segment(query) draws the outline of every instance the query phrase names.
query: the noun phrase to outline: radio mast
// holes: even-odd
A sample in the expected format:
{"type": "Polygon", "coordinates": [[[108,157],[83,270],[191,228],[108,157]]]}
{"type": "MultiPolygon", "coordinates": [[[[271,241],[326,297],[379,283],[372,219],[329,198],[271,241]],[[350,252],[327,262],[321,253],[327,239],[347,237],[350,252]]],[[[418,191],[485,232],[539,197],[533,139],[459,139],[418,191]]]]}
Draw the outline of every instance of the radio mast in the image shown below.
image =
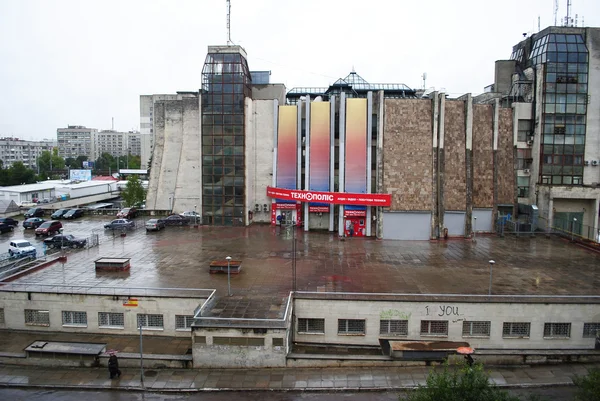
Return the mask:
{"type": "Polygon", "coordinates": [[[232,44],[231,40],[230,31],[230,26],[231,4],[230,0],[226,0],[227,12],[226,18],[227,18],[226,22],[227,32],[227,45],[229,46],[232,44]]]}

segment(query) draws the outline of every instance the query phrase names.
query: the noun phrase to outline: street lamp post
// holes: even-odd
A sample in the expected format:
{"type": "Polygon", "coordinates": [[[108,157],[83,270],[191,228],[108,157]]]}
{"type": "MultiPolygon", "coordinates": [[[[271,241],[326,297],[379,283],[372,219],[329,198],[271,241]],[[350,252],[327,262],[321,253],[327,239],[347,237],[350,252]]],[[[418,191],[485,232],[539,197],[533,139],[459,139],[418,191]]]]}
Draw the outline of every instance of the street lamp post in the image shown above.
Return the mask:
{"type": "Polygon", "coordinates": [[[140,361],[141,377],[140,375],[142,389],[143,387],[144,389],[144,379],[143,360],[143,349],[142,330],[143,326],[141,322],[139,326],[140,336],[140,361]]]}
{"type": "Polygon", "coordinates": [[[477,218],[475,215],[474,220],[473,236],[473,239],[475,239],[476,235],[476,228],[477,218]]]}
{"type": "Polygon", "coordinates": [[[575,218],[573,218],[573,222],[571,231],[572,233],[572,242],[574,242],[575,228],[576,222],[577,224],[577,219],[575,218]]]}
{"type": "Polygon", "coordinates": [[[229,296],[233,295],[231,293],[230,276],[230,262],[232,258],[229,256],[226,257],[227,262],[227,266],[228,266],[227,270],[228,280],[228,296],[229,296]]]}
{"type": "Polygon", "coordinates": [[[489,290],[488,295],[491,296],[492,292],[492,282],[493,270],[493,266],[495,263],[494,259],[489,261],[490,267],[490,275],[489,290]]]}
{"type": "Polygon", "coordinates": [[[196,228],[198,224],[197,221],[197,205],[194,205],[194,225],[196,228]]]}

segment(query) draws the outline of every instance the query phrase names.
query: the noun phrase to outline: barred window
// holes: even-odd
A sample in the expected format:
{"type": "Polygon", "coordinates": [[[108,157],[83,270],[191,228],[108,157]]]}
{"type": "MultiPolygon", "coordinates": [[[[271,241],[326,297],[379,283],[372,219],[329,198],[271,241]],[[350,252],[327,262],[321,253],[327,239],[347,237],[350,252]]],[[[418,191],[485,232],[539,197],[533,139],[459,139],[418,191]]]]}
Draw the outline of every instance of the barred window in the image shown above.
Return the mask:
{"type": "Polygon", "coordinates": [[[503,337],[508,338],[529,338],[530,334],[530,322],[503,322],[503,337]]]}
{"type": "Polygon", "coordinates": [[[569,338],[571,329],[571,323],[544,323],[544,338],[569,338]]]}
{"type": "Polygon", "coordinates": [[[62,311],[62,322],[63,326],[80,326],[87,327],[87,313],[79,311],[62,311]]]}
{"type": "Polygon", "coordinates": [[[338,334],[347,335],[354,335],[365,334],[365,320],[355,319],[338,319],[338,334]]]}
{"type": "Polygon", "coordinates": [[[306,318],[299,318],[298,321],[298,330],[297,328],[298,333],[313,333],[324,334],[324,323],[325,323],[324,319],[306,318]]]}
{"type": "Polygon", "coordinates": [[[391,335],[404,336],[408,335],[408,320],[380,320],[380,334],[385,335],[391,335]]]}
{"type": "Polygon", "coordinates": [[[420,333],[421,335],[444,336],[448,336],[448,321],[423,320],[421,322],[421,328],[420,333]]]}
{"type": "Polygon", "coordinates": [[[148,329],[164,329],[163,319],[163,315],[157,314],[137,314],[137,327],[140,327],[148,329]]]}
{"type": "Polygon", "coordinates": [[[124,328],[124,313],[99,312],[98,315],[99,327],[110,328],[124,328]]]}
{"type": "Polygon", "coordinates": [[[464,321],[463,324],[462,335],[465,337],[489,337],[491,330],[491,321],[464,321]]]}
{"type": "Polygon", "coordinates": [[[194,320],[193,316],[185,315],[176,315],[175,317],[175,321],[176,329],[179,330],[186,329],[190,329],[194,321],[194,320]]]}
{"type": "Polygon", "coordinates": [[[583,338],[594,338],[598,335],[600,335],[600,323],[584,323],[583,330],[583,338]]]}
{"type": "Polygon", "coordinates": [[[0,308],[0,324],[5,324],[5,321],[4,308],[0,308]]]}
{"type": "Polygon", "coordinates": [[[282,347],[284,344],[284,339],[282,338],[273,338],[272,341],[272,345],[275,347],[282,347]]]}
{"type": "Polygon", "coordinates": [[[25,324],[30,325],[49,326],[50,324],[49,315],[49,311],[45,310],[31,310],[27,309],[24,311],[25,317],[25,324]]]}
{"type": "Polygon", "coordinates": [[[264,346],[264,338],[239,337],[218,337],[216,335],[213,339],[213,345],[222,345],[243,346],[264,346]]]}

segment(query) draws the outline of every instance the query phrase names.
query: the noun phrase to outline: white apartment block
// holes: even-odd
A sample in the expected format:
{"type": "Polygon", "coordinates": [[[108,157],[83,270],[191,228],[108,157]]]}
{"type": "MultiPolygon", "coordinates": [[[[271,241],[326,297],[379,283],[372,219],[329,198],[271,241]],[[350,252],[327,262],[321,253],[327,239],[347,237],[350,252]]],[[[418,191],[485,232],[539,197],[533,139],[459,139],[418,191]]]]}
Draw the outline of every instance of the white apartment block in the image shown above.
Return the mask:
{"type": "Polygon", "coordinates": [[[56,141],[47,140],[37,141],[28,141],[17,138],[5,137],[7,138],[0,138],[0,160],[2,160],[4,168],[8,168],[14,163],[18,161],[22,162],[27,167],[35,169],[37,164],[37,159],[43,151],[47,151],[51,152],[57,145],[56,141]]]}
{"type": "Polygon", "coordinates": [[[92,139],[94,142],[94,148],[95,152],[92,160],[97,160],[103,153],[107,153],[115,157],[128,155],[139,156],[140,154],[141,141],[139,132],[121,132],[110,130],[103,130],[94,134],[92,139]]]}
{"type": "Polygon", "coordinates": [[[84,126],[69,126],[66,128],[58,128],[57,131],[58,153],[61,158],[76,158],[79,156],[87,156],[89,160],[95,160],[94,156],[95,154],[93,136],[98,130],[94,128],[88,128],[84,126]]]}

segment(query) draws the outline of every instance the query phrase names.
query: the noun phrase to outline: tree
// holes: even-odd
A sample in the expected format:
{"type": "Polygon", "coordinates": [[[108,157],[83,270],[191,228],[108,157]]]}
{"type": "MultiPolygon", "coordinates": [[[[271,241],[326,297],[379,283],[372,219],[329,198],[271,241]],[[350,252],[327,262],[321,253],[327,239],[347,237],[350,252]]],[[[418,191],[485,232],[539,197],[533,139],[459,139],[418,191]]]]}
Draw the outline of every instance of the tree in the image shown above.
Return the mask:
{"type": "Polygon", "coordinates": [[[573,381],[577,387],[576,394],[576,399],[580,401],[600,401],[600,368],[594,368],[590,370],[588,376],[581,377],[576,376],[573,381]]]}
{"type": "Polygon", "coordinates": [[[72,168],[74,166],[78,169],[83,167],[83,162],[88,161],[88,157],[86,156],[80,155],[75,159],[74,164],[71,164],[72,168]]]}
{"type": "Polygon", "coordinates": [[[52,153],[52,169],[55,170],[64,170],[65,166],[65,160],[61,157],[58,154],[58,148],[53,148],[52,153]]]}
{"type": "Polygon", "coordinates": [[[511,395],[507,392],[489,383],[489,376],[483,369],[482,364],[476,364],[470,366],[464,365],[451,370],[446,364],[441,371],[437,369],[430,372],[427,378],[425,386],[420,386],[414,391],[408,395],[407,400],[413,401],[519,401],[519,398],[511,395]]]}
{"type": "Polygon", "coordinates": [[[27,168],[21,161],[17,161],[11,165],[11,166],[8,170],[8,183],[5,185],[15,185],[35,183],[36,181],[36,177],[35,172],[31,169],[27,168]]]}
{"type": "Polygon", "coordinates": [[[99,171],[106,171],[113,167],[111,166],[116,163],[114,163],[114,157],[108,153],[104,152],[100,156],[95,162],[95,169],[99,171]]]}
{"type": "Polygon", "coordinates": [[[125,206],[129,207],[133,206],[137,206],[145,202],[146,193],[138,176],[133,174],[128,177],[126,188],[122,191],[121,196],[124,200],[125,206]]]}

